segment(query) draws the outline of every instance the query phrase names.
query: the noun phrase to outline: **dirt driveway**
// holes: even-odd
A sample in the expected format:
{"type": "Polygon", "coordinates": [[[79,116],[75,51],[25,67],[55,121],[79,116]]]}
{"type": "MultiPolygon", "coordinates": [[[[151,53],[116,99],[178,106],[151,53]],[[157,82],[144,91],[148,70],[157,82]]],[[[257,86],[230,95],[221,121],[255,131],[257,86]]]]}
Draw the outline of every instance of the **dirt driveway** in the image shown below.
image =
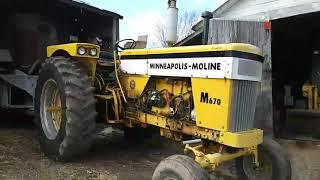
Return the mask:
{"type": "Polygon", "coordinates": [[[121,131],[114,131],[110,128],[104,130],[104,133],[100,133],[96,135],[94,146],[90,152],[83,158],[75,162],[69,163],[61,163],[48,160],[41,152],[34,128],[30,123],[31,118],[25,116],[21,117],[16,115],[12,117],[7,114],[2,114],[0,126],[0,179],[81,179],[124,179],[137,179],[142,180],[151,178],[154,169],[161,159],[176,153],[182,153],[178,145],[167,141],[166,143],[158,143],[160,139],[147,139],[144,143],[134,144],[126,142],[121,131]]]}
{"type": "MultiPolygon", "coordinates": [[[[34,128],[31,124],[31,118],[27,116],[7,114],[0,113],[1,122],[0,123],[0,179],[34,180],[59,179],[85,179],[132,180],[150,180],[154,169],[161,159],[173,154],[182,153],[182,145],[158,138],[149,139],[142,143],[136,144],[128,143],[123,137],[122,131],[113,131],[111,128],[105,129],[104,133],[97,134],[94,146],[90,152],[83,158],[75,162],[69,163],[62,163],[50,161],[41,153],[34,128]]],[[[280,142],[287,150],[291,158],[293,171],[293,180],[316,180],[320,179],[320,145],[313,143],[302,144],[286,140],[280,140],[280,142]]],[[[229,174],[230,178],[218,178],[221,179],[236,179],[232,172],[232,165],[223,171],[229,174]]]]}

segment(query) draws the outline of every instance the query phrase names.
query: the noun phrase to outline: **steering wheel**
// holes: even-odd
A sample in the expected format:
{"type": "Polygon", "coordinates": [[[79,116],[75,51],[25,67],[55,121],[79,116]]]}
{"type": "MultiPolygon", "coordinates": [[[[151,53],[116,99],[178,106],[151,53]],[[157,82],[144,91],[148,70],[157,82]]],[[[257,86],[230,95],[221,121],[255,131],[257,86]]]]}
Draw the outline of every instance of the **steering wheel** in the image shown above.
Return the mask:
{"type": "Polygon", "coordinates": [[[115,49],[119,48],[121,50],[130,49],[134,49],[136,45],[136,41],[132,39],[124,39],[117,41],[115,44],[115,49]],[[131,45],[127,48],[126,48],[122,46],[120,46],[120,42],[121,43],[126,41],[131,42],[131,45]]]}

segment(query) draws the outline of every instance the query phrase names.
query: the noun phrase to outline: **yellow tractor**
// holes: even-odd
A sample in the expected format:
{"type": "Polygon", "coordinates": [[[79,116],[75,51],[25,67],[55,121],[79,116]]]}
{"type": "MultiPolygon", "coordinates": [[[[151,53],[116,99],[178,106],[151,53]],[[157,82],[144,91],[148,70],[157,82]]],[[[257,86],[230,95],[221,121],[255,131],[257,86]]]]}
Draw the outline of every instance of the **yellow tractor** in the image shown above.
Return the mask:
{"type": "Polygon", "coordinates": [[[174,155],[162,160],[155,170],[152,179],[157,180],[171,179],[184,180],[212,179],[211,173],[224,162],[235,159],[240,179],[290,179],[290,166],[279,144],[270,139],[263,137],[263,130],[255,129],[253,125],[255,109],[262,73],[263,58],[260,51],[257,47],[247,44],[225,44],[162,48],[158,49],[132,49],[136,42],[129,39],[131,46],[128,50],[120,46],[120,41],[116,45],[113,59],[99,57],[100,49],[98,45],[83,43],[76,43],[51,46],[47,48],[48,59],[43,63],[36,88],[35,107],[37,124],[39,128],[41,149],[51,159],[66,161],[82,155],[90,148],[97,115],[103,116],[104,123],[122,127],[127,134],[130,130],[143,131],[150,127],[157,127],[161,136],[185,143],[185,152],[192,156],[180,155],[174,155]]]}

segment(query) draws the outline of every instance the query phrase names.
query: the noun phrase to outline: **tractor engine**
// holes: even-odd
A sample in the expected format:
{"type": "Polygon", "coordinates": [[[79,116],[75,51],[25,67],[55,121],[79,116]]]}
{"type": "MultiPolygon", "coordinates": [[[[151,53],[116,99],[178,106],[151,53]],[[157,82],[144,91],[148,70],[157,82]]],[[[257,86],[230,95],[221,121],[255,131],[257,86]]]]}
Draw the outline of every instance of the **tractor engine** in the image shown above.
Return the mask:
{"type": "Polygon", "coordinates": [[[147,85],[145,90],[142,95],[137,102],[139,108],[146,113],[150,113],[157,114],[171,118],[181,120],[186,120],[191,121],[191,113],[193,109],[193,104],[191,86],[191,82],[187,78],[183,79],[183,78],[178,79],[168,78],[152,78],[147,85]]]}
{"type": "MultiPolygon", "coordinates": [[[[260,54],[260,50],[252,45],[242,44],[223,44],[217,45],[180,47],[161,49],[152,49],[126,50],[121,52],[119,58],[119,67],[118,71],[120,75],[123,97],[126,97],[127,104],[126,112],[124,113],[125,119],[129,119],[131,124],[149,124],[157,126],[164,131],[170,131],[171,134],[175,134],[181,131],[186,134],[196,135],[202,138],[210,139],[217,141],[220,132],[229,132],[230,136],[241,137],[232,133],[248,131],[256,135],[259,142],[261,139],[261,131],[257,130],[252,131],[257,97],[262,73],[262,64],[263,58],[260,54]],[[204,134],[198,133],[199,129],[203,130],[204,134]],[[197,126],[193,129],[187,129],[192,126],[197,126]]],[[[235,146],[230,142],[229,146],[235,146]]]]}

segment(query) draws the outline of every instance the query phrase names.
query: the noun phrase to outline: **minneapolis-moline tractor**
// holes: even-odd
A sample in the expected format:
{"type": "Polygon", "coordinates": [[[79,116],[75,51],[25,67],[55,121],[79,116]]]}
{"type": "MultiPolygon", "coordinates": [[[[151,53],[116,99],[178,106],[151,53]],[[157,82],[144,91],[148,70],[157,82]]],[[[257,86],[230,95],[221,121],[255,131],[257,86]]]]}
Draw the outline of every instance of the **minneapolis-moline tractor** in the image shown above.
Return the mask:
{"type": "Polygon", "coordinates": [[[36,88],[35,106],[36,122],[39,128],[41,150],[50,158],[56,160],[66,161],[83,154],[90,148],[97,118],[102,116],[104,123],[121,127],[127,134],[132,130],[143,132],[146,128],[157,127],[161,136],[183,142],[186,151],[191,157],[184,155],[173,155],[160,162],[153,175],[152,179],[157,180],[171,179],[184,180],[212,179],[212,173],[221,163],[235,159],[240,179],[289,179],[291,174],[288,162],[280,146],[270,139],[263,137],[263,130],[253,128],[255,109],[262,73],[263,58],[260,51],[257,47],[247,44],[225,44],[162,48],[158,49],[132,49],[135,43],[132,39],[131,48],[126,49],[117,43],[113,59],[109,56],[99,57],[101,53],[98,45],[83,43],[77,43],[49,46],[47,50],[47,60],[43,63],[36,88]]]}

